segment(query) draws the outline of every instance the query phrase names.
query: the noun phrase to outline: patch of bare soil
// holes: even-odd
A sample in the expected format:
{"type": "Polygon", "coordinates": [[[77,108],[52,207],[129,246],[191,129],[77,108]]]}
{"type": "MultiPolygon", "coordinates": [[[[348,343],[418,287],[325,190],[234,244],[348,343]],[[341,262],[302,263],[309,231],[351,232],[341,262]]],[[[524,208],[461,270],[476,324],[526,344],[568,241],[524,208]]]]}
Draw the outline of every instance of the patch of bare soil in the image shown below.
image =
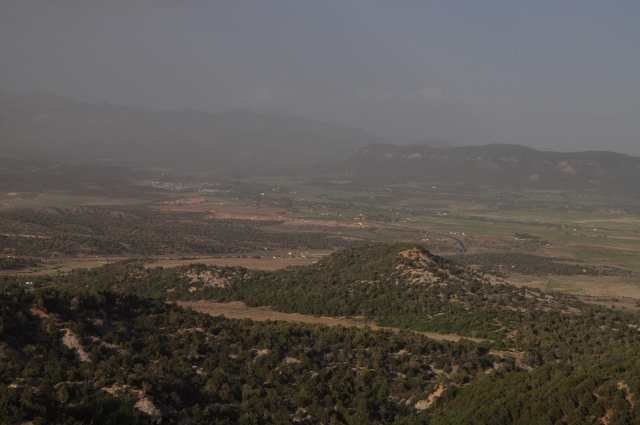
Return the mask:
{"type": "Polygon", "coordinates": [[[202,283],[206,286],[220,287],[223,288],[229,284],[228,280],[215,275],[209,270],[199,273],[192,271],[188,272],[184,275],[190,279],[190,283],[202,283]]]}
{"type": "Polygon", "coordinates": [[[129,352],[125,349],[119,346],[114,344],[108,343],[94,336],[89,337],[94,343],[98,343],[103,346],[109,351],[115,354],[129,354],[129,352]]]}
{"type": "Polygon", "coordinates": [[[426,254],[420,250],[416,248],[411,248],[413,249],[406,250],[399,253],[396,255],[401,256],[407,258],[414,261],[428,261],[428,258],[426,254]]]}
{"type": "Polygon", "coordinates": [[[445,390],[444,386],[440,385],[433,393],[429,395],[428,399],[419,401],[415,404],[415,408],[419,411],[425,410],[435,403],[445,390]]]}
{"type": "Polygon", "coordinates": [[[270,350],[268,349],[255,349],[256,353],[256,356],[265,356],[269,354],[270,350]]]}
{"type": "Polygon", "coordinates": [[[62,329],[64,335],[61,342],[71,350],[75,352],[79,359],[81,361],[85,362],[90,360],[87,352],[85,351],[80,343],[79,337],[69,329],[62,329]]]}
{"type": "Polygon", "coordinates": [[[162,416],[162,412],[150,399],[144,396],[139,399],[134,406],[134,408],[148,415],[153,419],[157,419],[162,416]]]}
{"type": "Polygon", "coordinates": [[[630,404],[632,409],[633,409],[635,405],[633,395],[629,386],[626,382],[622,381],[617,383],[617,388],[624,391],[626,401],[630,404]]]}
{"type": "MultiPolygon", "coordinates": [[[[258,307],[256,308],[248,307],[242,302],[237,302],[221,303],[203,300],[198,301],[178,301],[177,304],[183,307],[189,307],[197,311],[216,316],[222,315],[228,318],[241,319],[250,319],[255,321],[276,320],[315,324],[322,324],[328,326],[342,326],[349,327],[353,326],[361,328],[367,326],[373,329],[384,329],[396,331],[400,329],[382,327],[353,318],[335,317],[320,317],[304,315],[296,313],[285,313],[274,311],[267,307],[258,307]]],[[[478,342],[483,341],[483,339],[459,336],[454,334],[441,334],[429,332],[416,332],[424,335],[432,339],[441,340],[458,341],[463,338],[478,342]]]]}
{"type": "Polygon", "coordinates": [[[45,312],[35,306],[30,306],[28,310],[28,312],[32,315],[36,316],[40,318],[45,318],[50,317],[45,312]]]}
{"type": "Polygon", "coordinates": [[[127,395],[137,400],[134,406],[134,408],[150,416],[154,420],[161,418],[163,413],[161,409],[153,403],[149,397],[145,395],[143,391],[134,389],[126,385],[122,385],[117,383],[109,387],[104,387],[103,390],[114,396],[119,397],[127,395]]]}
{"type": "Polygon", "coordinates": [[[490,350],[488,353],[502,358],[506,358],[510,357],[515,359],[516,366],[525,371],[529,372],[534,368],[524,363],[524,352],[520,351],[506,351],[490,350]]]}

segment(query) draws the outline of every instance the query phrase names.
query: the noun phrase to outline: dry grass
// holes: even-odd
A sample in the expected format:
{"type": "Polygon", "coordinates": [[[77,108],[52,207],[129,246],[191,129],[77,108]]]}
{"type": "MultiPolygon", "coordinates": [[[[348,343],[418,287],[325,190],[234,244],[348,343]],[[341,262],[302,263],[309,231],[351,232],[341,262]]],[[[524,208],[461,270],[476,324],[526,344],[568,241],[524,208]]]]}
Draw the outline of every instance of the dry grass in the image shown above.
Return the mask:
{"type": "Polygon", "coordinates": [[[155,266],[170,267],[198,263],[209,265],[224,266],[239,266],[251,269],[270,270],[277,270],[285,268],[289,266],[302,266],[311,264],[328,253],[313,253],[306,257],[288,257],[272,258],[272,255],[267,256],[263,254],[263,258],[253,258],[252,255],[247,255],[247,258],[237,257],[214,258],[208,257],[197,258],[192,260],[166,259],[160,259],[156,262],[149,264],[148,267],[157,267],[155,266]]]}
{"type": "MultiPolygon", "coordinates": [[[[173,258],[160,258],[155,262],[146,265],[150,268],[159,266],[164,267],[173,267],[197,263],[221,266],[239,266],[251,269],[268,270],[272,271],[282,269],[291,266],[303,266],[312,264],[328,254],[328,252],[311,252],[306,257],[290,256],[285,253],[279,253],[266,255],[260,252],[261,258],[251,257],[258,254],[247,254],[245,259],[240,256],[229,256],[222,258],[214,258],[205,256],[199,257],[188,257],[193,259],[184,260],[173,258]],[[274,254],[281,257],[273,258],[274,254]]],[[[38,266],[17,270],[1,270],[0,274],[23,275],[40,275],[60,272],[65,273],[73,269],[84,268],[90,269],[103,266],[103,265],[137,257],[103,256],[98,257],[73,257],[54,259],[45,259],[38,266]]]]}
{"type": "MultiPolygon", "coordinates": [[[[360,328],[367,326],[373,329],[384,329],[399,330],[395,328],[385,328],[354,318],[330,317],[320,317],[304,315],[296,313],[285,313],[274,311],[267,307],[259,307],[255,308],[247,307],[244,303],[240,302],[219,303],[210,301],[178,301],[177,304],[183,307],[189,307],[197,311],[216,316],[222,315],[228,318],[243,319],[250,319],[256,321],[275,320],[304,323],[319,324],[330,326],[342,326],[349,327],[354,326],[360,328]]],[[[428,337],[437,340],[459,341],[463,337],[453,334],[442,334],[427,332],[418,332],[428,337]]],[[[482,341],[482,339],[464,337],[477,342],[482,341]]]]}

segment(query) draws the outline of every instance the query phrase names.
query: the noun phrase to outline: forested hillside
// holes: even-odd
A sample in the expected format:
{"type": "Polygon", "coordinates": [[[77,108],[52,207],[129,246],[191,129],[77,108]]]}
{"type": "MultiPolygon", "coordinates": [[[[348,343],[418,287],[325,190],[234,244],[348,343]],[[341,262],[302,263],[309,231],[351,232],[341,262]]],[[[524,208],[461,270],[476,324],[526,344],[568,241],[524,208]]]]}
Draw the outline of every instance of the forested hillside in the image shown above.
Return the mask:
{"type": "Polygon", "coordinates": [[[424,400],[449,376],[462,381],[497,366],[514,367],[488,351],[487,347],[463,341],[459,343],[437,342],[409,332],[394,333],[362,329],[272,322],[260,323],[211,317],[157,301],[107,292],[72,293],[40,290],[34,293],[15,290],[0,297],[1,316],[0,339],[3,368],[0,377],[0,422],[10,424],[32,419],[35,423],[138,423],[163,418],[162,423],[311,423],[426,423],[427,417],[415,404],[424,400]],[[465,364],[464,370],[453,371],[459,361],[465,364]]]}
{"type": "Polygon", "coordinates": [[[380,244],[342,250],[311,266],[266,272],[233,267],[188,266],[164,269],[132,260],[101,268],[33,278],[32,290],[25,290],[25,277],[3,276],[0,280],[3,289],[1,333],[2,354],[6,367],[2,373],[2,421],[9,422],[32,420],[43,423],[108,420],[132,423],[161,417],[182,423],[315,423],[534,424],[629,424],[640,420],[637,398],[640,394],[640,317],[634,313],[585,304],[570,296],[513,287],[495,276],[436,257],[419,246],[380,244]],[[409,328],[398,332],[273,322],[252,322],[211,317],[164,303],[173,299],[243,300],[250,305],[268,305],[280,311],[337,316],[362,316],[378,324],[409,328]],[[482,343],[433,341],[408,329],[437,331],[486,338],[482,343]]]}

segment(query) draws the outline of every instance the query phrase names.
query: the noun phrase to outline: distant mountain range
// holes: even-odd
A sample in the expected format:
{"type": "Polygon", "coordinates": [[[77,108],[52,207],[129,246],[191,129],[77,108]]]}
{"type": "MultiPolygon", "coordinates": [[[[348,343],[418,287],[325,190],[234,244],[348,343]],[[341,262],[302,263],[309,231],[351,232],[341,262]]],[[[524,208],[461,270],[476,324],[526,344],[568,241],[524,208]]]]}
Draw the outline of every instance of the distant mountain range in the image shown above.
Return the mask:
{"type": "Polygon", "coordinates": [[[348,179],[375,182],[405,182],[454,183],[502,187],[542,189],[610,189],[636,193],[640,192],[640,158],[618,153],[599,151],[567,153],[540,151],[524,146],[497,144],[481,146],[453,147],[439,149],[424,145],[410,146],[398,146],[386,144],[374,144],[359,149],[356,154],[333,166],[332,173],[336,176],[348,176],[348,179]]]}
{"type": "Polygon", "coordinates": [[[0,154],[9,154],[29,158],[125,164],[136,166],[172,168],[184,171],[218,171],[306,166],[313,163],[338,161],[356,152],[357,148],[368,144],[386,142],[381,138],[354,128],[278,114],[260,114],[238,109],[217,114],[189,109],[174,111],[150,111],[135,107],[116,106],[105,102],[99,104],[79,103],[67,98],[39,91],[19,96],[0,91],[0,154]]]}
{"type": "Polygon", "coordinates": [[[28,159],[46,159],[132,166],[138,168],[165,168],[185,172],[234,172],[234,176],[247,176],[248,171],[295,174],[380,183],[409,182],[447,183],[502,187],[545,189],[604,189],[640,193],[640,158],[611,152],[581,152],[573,153],[545,152],[518,145],[497,145],[454,147],[440,139],[427,139],[414,146],[396,146],[363,130],[279,114],[262,114],[236,109],[217,114],[189,109],[174,111],[149,111],[141,108],[117,106],[105,102],[98,104],[81,103],[45,92],[35,92],[20,96],[0,91],[0,155],[13,155],[28,159]]]}
{"type": "Polygon", "coordinates": [[[416,143],[416,145],[425,145],[434,148],[438,148],[440,149],[452,147],[453,146],[449,143],[443,140],[439,139],[427,139],[420,142],[416,143]]]}

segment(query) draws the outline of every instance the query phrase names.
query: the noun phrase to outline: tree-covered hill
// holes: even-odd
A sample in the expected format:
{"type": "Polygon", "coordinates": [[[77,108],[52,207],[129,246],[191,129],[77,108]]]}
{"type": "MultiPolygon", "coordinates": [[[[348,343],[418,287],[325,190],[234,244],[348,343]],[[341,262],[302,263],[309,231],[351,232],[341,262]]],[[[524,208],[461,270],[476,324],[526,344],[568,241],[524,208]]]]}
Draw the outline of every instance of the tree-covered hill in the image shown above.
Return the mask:
{"type": "Polygon", "coordinates": [[[0,359],[0,423],[139,423],[163,418],[162,423],[279,424],[296,422],[312,424],[329,423],[427,423],[428,396],[450,382],[464,383],[474,376],[499,368],[514,368],[513,363],[490,353],[488,347],[465,341],[457,343],[437,342],[413,333],[275,322],[255,323],[249,320],[233,320],[201,314],[159,301],[101,291],[74,293],[45,290],[34,291],[15,290],[0,296],[0,359]]]}
{"type": "MultiPolygon", "coordinates": [[[[518,289],[433,256],[418,247],[397,244],[343,250],[311,267],[268,273],[200,265],[168,269],[146,268],[141,262],[130,261],[91,270],[78,270],[67,275],[41,276],[25,287],[24,278],[7,276],[1,278],[0,313],[0,423],[140,423],[162,418],[162,423],[283,423],[514,424],[628,424],[640,421],[639,315],[582,304],[571,298],[518,289]],[[306,291],[319,290],[307,300],[320,309],[346,309],[359,306],[364,285],[381,288],[368,294],[374,320],[391,320],[389,316],[376,316],[378,311],[391,312],[414,330],[440,316],[458,321],[459,330],[467,332],[485,322],[469,321],[467,316],[492,318],[501,327],[482,343],[434,341],[407,329],[399,332],[278,322],[256,322],[208,316],[167,303],[166,298],[180,299],[185,296],[241,298],[262,292],[278,302],[285,299],[273,293],[295,291],[295,281],[306,291]],[[50,288],[26,289],[47,284],[50,288]],[[147,299],[134,293],[153,295],[147,299]]],[[[301,310],[304,304],[293,303],[291,308],[301,310]]]]}
{"type": "Polygon", "coordinates": [[[502,340],[512,334],[518,324],[523,322],[527,313],[537,315],[541,312],[556,312],[563,317],[573,317],[577,308],[590,308],[571,296],[559,294],[548,295],[533,289],[516,287],[497,277],[477,269],[461,266],[449,260],[433,255],[420,246],[399,243],[390,245],[374,244],[341,250],[311,266],[288,269],[273,272],[249,271],[220,285],[213,285],[197,280],[179,282],[167,288],[169,299],[203,299],[243,301],[250,306],[268,306],[282,312],[332,316],[362,316],[381,325],[409,328],[422,331],[433,331],[502,340]]]}

